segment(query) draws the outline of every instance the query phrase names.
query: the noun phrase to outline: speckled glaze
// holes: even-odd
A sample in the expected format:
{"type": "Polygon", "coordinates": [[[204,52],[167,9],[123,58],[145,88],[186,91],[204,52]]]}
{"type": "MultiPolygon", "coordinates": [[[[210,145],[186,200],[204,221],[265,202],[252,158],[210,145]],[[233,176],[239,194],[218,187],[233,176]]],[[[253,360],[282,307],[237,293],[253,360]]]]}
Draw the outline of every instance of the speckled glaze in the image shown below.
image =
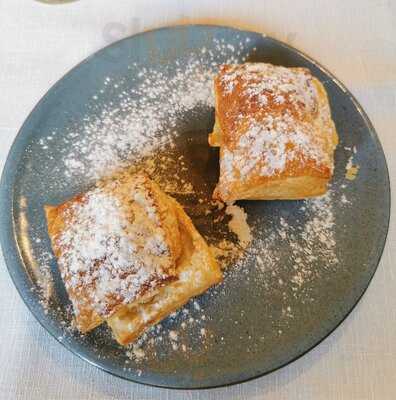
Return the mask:
{"type": "MultiPolygon", "coordinates": [[[[71,351],[95,366],[120,377],[145,384],[176,388],[203,388],[227,385],[247,380],[270,372],[294,360],[310,350],[334,330],[351,311],[366,289],[378,265],[385,242],[389,222],[390,194],[388,174],[384,155],[373,127],[362,109],[346,88],[327,71],[308,57],[287,45],[261,34],[214,26],[182,26],[151,31],[122,40],[100,51],[77,66],[56,84],[37,105],[22,127],[10,151],[1,179],[1,243],[9,272],[23,300],[42,326],[71,351]],[[286,66],[307,66],[326,87],[340,140],[336,153],[335,174],[333,181],[336,251],[341,264],[339,268],[311,282],[309,289],[314,301],[305,303],[291,296],[288,304],[294,312],[281,334],[275,319],[279,312],[281,294],[258,285],[254,275],[260,273],[257,269],[251,268],[251,279],[226,279],[223,290],[216,296],[205,295],[199,298],[208,320],[206,329],[214,334],[213,343],[207,349],[196,343],[193,352],[187,356],[181,352],[162,353],[158,348],[160,356],[138,365],[131,361],[126,370],[125,353],[102,328],[82,337],[65,330],[62,324],[68,302],[55,262],[51,264],[56,295],[50,306],[60,311],[46,313],[40,303],[35,276],[36,263],[31,253],[20,250],[36,246],[32,238],[36,232],[46,232],[43,204],[62,202],[73,194],[85,189],[84,184],[78,183],[60,191],[50,184],[63,178],[48,172],[48,165],[60,162],[56,154],[37,152],[37,142],[56,129],[61,133],[70,124],[82,120],[88,102],[106,76],[126,77],[128,66],[135,62],[149,67],[181,59],[185,54],[205,48],[215,52],[214,37],[233,45],[249,37],[248,46],[257,49],[248,61],[263,61],[286,66]],[[356,179],[345,185],[345,169],[350,153],[344,149],[354,147],[358,149],[353,161],[361,167],[356,179]],[[23,208],[29,227],[23,229],[20,213],[23,208]],[[345,194],[350,202],[348,208],[341,205],[341,193],[345,194]],[[238,316],[239,324],[233,324],[238,316]]],[[[213,110],[190,118],[189,126],[180,127],[179,148],[189,163],[193,176],[198,176],[208,190],[212,190],[218,175],[218,158],[216,152],[207,146],[207,135],[213,125],[213,110]]],[[[282,214],[292,225],[299,205],[296,201],[275,201],[271,202],[242,202],[251,222],[263,215],[267,220],[282,214]]],[[[178,323],[176,319],[163,322],[165,329],[178,323]]],[[[48,238],[41,244],[51,251],[48,238]]],[[[287,272],[281,278],[287,283],[287,272]]],[[[287,285],[283,289],[286,294],[290,289],[287,285]]],[[[194,307],[190,306],[190,313],[194,314],[194,307]]],[[[104,97],[103,102],[112,100],[104,97]]]]}

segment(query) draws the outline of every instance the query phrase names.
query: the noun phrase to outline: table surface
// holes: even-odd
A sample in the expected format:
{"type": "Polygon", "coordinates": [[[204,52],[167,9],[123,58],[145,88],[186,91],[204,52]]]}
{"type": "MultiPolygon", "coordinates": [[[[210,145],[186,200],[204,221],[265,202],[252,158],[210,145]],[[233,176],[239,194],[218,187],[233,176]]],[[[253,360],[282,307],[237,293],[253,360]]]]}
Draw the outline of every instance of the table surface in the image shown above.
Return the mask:
{"type": "MultiPolygon", "coordinates": [[[[262,32],[289,43],[307,53],[331,70],[357,97],[373,122],[386,153],[392,186],[396,177],[396,2],[392,0],[301,0],[297,2],[286,0],[271,1],[259,0],[133,0],[82,0],[64,5],[44,5],[31,0],[1,0],[0,5],[0,170],[4,164],[10,146],[19,128],[29,112],[52,84],[77,63],[95,51],[114,41],[143,30],[182,23],[208,23],[228,25],[262,32]]],[[[396,255],[396,230],[392,219],[386,247],[378,270],[366,294],[349,317],[333,334],[307,355],[285,368],[262,378],[243,384],[226,388],[202,391],[174,391],[152,388],[123,381],[102,372],[75,357],[55,341],[36,321],[21,301],[8,275],[3,259],[0,254],[0,313],[2,322],[0,333],[0,398],[5,399],[186,399],[332,399],[396,399],[396,274],[392,261],[396,255]]]]}

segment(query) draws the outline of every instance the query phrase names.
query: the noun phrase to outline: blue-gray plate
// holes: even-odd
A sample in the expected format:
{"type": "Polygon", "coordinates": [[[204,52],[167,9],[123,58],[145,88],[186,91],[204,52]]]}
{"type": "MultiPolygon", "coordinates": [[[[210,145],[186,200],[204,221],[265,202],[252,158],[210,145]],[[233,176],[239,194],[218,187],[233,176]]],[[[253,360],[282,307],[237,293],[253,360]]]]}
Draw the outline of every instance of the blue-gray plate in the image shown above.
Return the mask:
{"type": "MultiPolygon", "coordinates": [[[[5,165],[1,182],[1,244],[10,275],[23,300],[42,326],[68,349],[91,364],[122,378],[146,384],[174,388],[207,388],[242,382],[278,369],[306,353],[333,331],[351,311],[367,288],[380,260],[387,234],[390,211],[390,190],[386,161],[375,131],[363,110],[347,89],[322,66],[294,48],[261,34],[214,26],[179,26],[147,32],[120,41],[98,52],[77,66],[52,87],[30,114],[16,138],[5,165]],[[161,333],[151,332],[142,348],[144,353],[125,350],[114,341],[106,326],[81,336],[70,328],[70,307],[47,238],[43,204],[56,204],[85,189],[93,182],[84,176],[91,164],[78,175],[65,175],[65,159],[77,142],[81,144],[84,136],[92,133],[81,128],[94,118],[100,118],[104,109],[122,105],[125,95],[132,97],[142,83],[138,71],[150,71],[151,82],[158,74],[173,83],[177,73],[186,76],[188,70],[200,74],[200,68],[212,68],[230,62],[260,61],[287,66],[306,66],[325,85],[340,139],[335,158],[335,172],[329,195],[323,199],[304,201],[241,202],[253,231],[254,240],[252,248],[236,266],[230,265],[223,284],[187,305],[185,311],[163,321],[161,333]],[[46,279],[53,283],[51,299],[46,304],[43,283],[46,279]]],[[[174,146],[168,154],[175,157],[182,155],[188,168],[187,177],[208,199],[216,181],[218,172],[218,153],[207,146],[207,136],[213,124],[214,109],[203,101],[172,114],[172,131],[176,133],[174,146]]],[[[189,196],[178,196],[198,227],[208,237],[221,231],[196,211],[197,201],[189,196]]],[[[155,94],[143,106],[172,98],[171,88],[161,101],[155,94]]],[[[169,120],[165,118],[160,130],[167,131],[169,120]]],[[[118,111],[122,120],[124,109],[120,106],[118,111]]]]}

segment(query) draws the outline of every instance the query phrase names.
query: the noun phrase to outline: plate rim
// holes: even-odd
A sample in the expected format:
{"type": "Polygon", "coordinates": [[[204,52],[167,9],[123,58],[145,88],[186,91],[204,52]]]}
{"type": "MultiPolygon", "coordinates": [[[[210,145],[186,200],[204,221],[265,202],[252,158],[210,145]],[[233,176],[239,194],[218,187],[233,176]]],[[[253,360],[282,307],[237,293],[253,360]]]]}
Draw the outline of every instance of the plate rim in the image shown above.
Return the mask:
{"type": "Polygon", "coordinates": [[[365,294],[379,266],[387,240],[389,230],[391,211],[391,187],[386,156],[376,130],[367,114],[355,97],[336,76],[320,63],[302,51],[282,41],[264,33],[225,25],[209,24],[198,24],[185,24],[171,25],[142,31],[111,43],[88,56],[64,73],[54,84],[50,86],[36,103],[25,119],[13,141],[6,158],[1,175],[0,184],[0,208],[7,211],[0,213],[0,242],[4,261],[13,284],[26,307],[45,331],[70,352],[91,365],[111,375],[127,381],[152,387],[182,390],[203,390],[230,386],[243,383],[260,378],[283,368],[303,357],[329,337],[350,315],[365,294]],[[165,31],[190,28],[214,29],[218,28],[260,35],[273,43],[297,54],[316,67],[330,78],[349,98],[367,126],[380,154],[383,158],[386,186],[385,196],[386,208],[386,227],[381,232],[375,266],[363,291],[349,310],[337,324],[326,334],[303,352],[276,367],[262,373],[256,374],[244,379],[237,379],[231,382],[222,383],[204,386],[175,386],[164,384],[158,384],[141,381],[135,378],[122,375],[90,359],[81,353],[70,344],[59,339],[54,329],[47,320],[43,319],[29,302],[21,284],[17,281],[16,272],[12,269],[21,269],[20,253],[8,251],[19,247],[14,235],[14,221],[12,217],[14,208],[13,197],[13,184],[15,175],[12,171],[16,151],[23,139],[27,139],[30,135],[22,135],[32,116],[45,100],[50,92],[54,92],[67,76],[98,55],[103,51],[112,47],[116,47],[123,42],[148,33],[158,33],[165,31]]]}

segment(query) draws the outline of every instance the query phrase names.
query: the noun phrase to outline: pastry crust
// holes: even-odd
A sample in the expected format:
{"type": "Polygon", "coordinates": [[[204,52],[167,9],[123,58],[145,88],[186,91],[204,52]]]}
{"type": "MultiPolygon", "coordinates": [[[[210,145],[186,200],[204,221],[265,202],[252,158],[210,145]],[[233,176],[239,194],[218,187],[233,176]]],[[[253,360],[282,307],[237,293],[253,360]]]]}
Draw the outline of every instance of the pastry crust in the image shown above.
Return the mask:
{"type": "Polygon", "coordinates": [[[222,280],[222,274],[208,246],[180,205],[175,200],[171,199],[178,218],[183,248],[181,256],[177,263],[177,278],[161,287],[150,297],[143,299],[132,304],[128,304],[107,320],[118,342],[125,345],[133,341],[149,328],[186,303],[192,298],[204,292],[210,287],[222,280]]]}
{"type": "Polygon", "coordinates": [[[58,206],[45,206],[49,234],[60,271],[73,306],[77,329],[86,333],[106,320],[112,329],[117,340],[122,344],[128,343],[136,338],[148,327],[165,317],[179,306],[221,280],[221,273],[205,242],[179,204],[160,190],[158,186],[146,176],[123,174],[115,179],[100,183],[93,189],[58,206]],[[126,312],[149,302],[157,311],[155,318],[139,323],[131,335],[130,322],[126,330],[115,322],[126,312]],[[194,264],[188,285],[184,281],[190,267],[194,264]],[[165,292],[168,300],[162,301],[165,292]],[[184,290],[181,295],[180,285],[184,290]]]}
{"type": "MultiPolygon", "coordinates": [[[[73,306],[76,327],[82,332],[85,333],[93,329],[101,324],[103,320],[90,305],[90,297],[83,293],[82,291],[68,285],[68,279],[64,274],[64,269],[58,264],[62,277],[66,286],[66,290],[73,306]]],[[[66,223],[65,215],[74,202],[78,203],[82,200],[77,196],[74,199],[57,206],[46,205],[44,208],[46,216],[48,233],[51,240],[53,252],[58,260],[61,256],[63,251],[68,251],[57,244],[59,237],[65,229],[66,223]]]]}
{"type": "Polygon", "coordinates": [[[322,195],[327,191],[327,185],[333,174],[334,162],[333,155],[338,139],[334,123],[331,118],[330,108],[326,92],[322,84],[305,68],[288,68],[261,63],[238,65],[224,65],[215,79],[216,118],[213,131],[209,138],[209,144],[220,148],[220,178],[213,197],[225,201],[232,201],[240,199],[298,199],[322,195]]]}

